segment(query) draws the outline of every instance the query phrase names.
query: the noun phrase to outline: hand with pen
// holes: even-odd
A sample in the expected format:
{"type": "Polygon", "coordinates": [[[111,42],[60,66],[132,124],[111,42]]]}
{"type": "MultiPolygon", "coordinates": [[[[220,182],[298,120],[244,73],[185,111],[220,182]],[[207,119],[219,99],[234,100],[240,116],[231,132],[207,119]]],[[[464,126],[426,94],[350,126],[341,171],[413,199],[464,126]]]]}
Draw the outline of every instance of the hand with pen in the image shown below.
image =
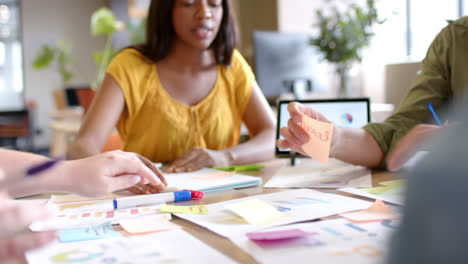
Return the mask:
{"type": "MultiPolygon", "coordinates": [[[[54,166],[22,181],[10,185],[8,189],[10,195],[14,197],[20,197],[45,192],[66,192],[80,195],[93,197],[100,196],[122,189],[127,189],[137,194],[150,193],[156,193],[161,191],[167,186],[167,182],[161,172],[147,159],[137,154],[123,151],[107,152],[82,159],[56,162],[54,166]]],[[[9,170],[10,174],[15,175],[14,170],[22,169],[23,172],[25,168],[18,168],[12,165],[14,161],[34,159],[36,164],[40,161],[50,163],[51,161],[43,157],[32,154],[12,151],[0,149],[0,166],[9,170]]],[[[33,163],[29,162],[32,165],[38,165],[33,163]]]]}
{"type": "Polygon", "coordinates": [[[50,175],[49,179],[43,179],[48,182],[54,182],[58,191],[65,191],[85,196],[92,197],[101,196],[119,190],[126,189],[136,194],[157,193],[162,191],[168,185],[161,171],[149,160],[135,153],[120,151],[113,151],[100,154],[83,159],[67,161],[57,165],[57,173],[50,175]]]}

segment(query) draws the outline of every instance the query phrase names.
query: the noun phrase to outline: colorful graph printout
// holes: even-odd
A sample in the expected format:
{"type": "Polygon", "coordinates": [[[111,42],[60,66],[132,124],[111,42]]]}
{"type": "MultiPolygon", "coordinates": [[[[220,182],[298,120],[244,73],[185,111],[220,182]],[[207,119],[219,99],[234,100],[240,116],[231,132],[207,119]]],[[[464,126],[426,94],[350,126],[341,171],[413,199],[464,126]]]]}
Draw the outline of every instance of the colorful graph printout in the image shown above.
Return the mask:
{"type": "Polygon", "coordinates": [[[284,240],[276,243],[275,247],[253,241],[246,236],[239,236],[231,238],[234,243],[261,263],[302,263],[306,260],[313,260],[313,264],[340,264],[345,263],[376,264],[385,262],[389,240],[393,232],[400,222],[397,220],[390,220],[381,222],[363,223],[358,224],[342,218],[340,219],[297,224],[272,228],[264,230],[264,232],[278,232],[283,230],[298,229],[308,233],[316,233],[308,238],[315,240],[315,243],[304,239],[300,240],[284,240]]]}

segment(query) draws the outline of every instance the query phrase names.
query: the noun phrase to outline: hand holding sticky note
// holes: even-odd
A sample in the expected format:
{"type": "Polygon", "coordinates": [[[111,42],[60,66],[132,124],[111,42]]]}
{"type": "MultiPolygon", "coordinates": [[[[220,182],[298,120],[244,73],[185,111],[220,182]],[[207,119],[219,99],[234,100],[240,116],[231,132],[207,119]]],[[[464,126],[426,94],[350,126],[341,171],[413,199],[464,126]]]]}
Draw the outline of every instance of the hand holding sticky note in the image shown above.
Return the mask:
{"type": "Polygon", "coordinates": [[[226,205],[225,207],[230,210],[237,214],[243,218],[251,224],[258,225],[266,225],[274,222],[288,215],[281,212],[271,205],[261,200],[257,199],[251,199],[240,202],[226,205]]]}
{"type": "Polygon", "coordinates": [[[301,115],[301,125],[304,130],[308,133],[309,137],[309,141],[302,146],[302,150],[308,155],[313,158],[325,164],[329,164],[328,163],[333,130],[334,125],[331,123],[319,121],[311,118],[305,115],[301,115]]]}

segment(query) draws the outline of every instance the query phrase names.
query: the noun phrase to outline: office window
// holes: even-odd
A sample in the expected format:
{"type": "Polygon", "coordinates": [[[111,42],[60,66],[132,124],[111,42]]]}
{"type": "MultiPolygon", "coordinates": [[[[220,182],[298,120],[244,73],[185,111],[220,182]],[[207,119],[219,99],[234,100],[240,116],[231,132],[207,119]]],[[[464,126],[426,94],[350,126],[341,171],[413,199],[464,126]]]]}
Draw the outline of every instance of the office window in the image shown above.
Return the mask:
{"type": "Polygon", "coordinates": [[[19,0],[0,0],[0,110],[15,110],[24,108],[23,91],[23,70],[22,63],[23,59],[22,52],[21,36],[20,15],[20,5],[19,0]]]}
{"type": "Polygon", "coordinates": [[[372,40],[371,48],[374,54],[378,52],[380,59],[386,63],[393,63],[411,61],[421,61],[424,57],[430,44],[440,31],[443,28],[447,25],[447,20],[456,20],[462,15],[468,15],[468,0],[454,0],[438,1],[416,0],[395,0],[391,1],[377,1],[376,5],[379,11],[379,17],[387,20],[383,25],[377,25],[375,28],[376,37],[372,40]]]}
{"type": "Polygon", "coordinates": [[[458,0],[430,1],[424,0],[410,0],[410,28],[411,38],[410,57],[416,60],[420,60],[423,59],[430,44],[440,31],[443,28],[447,25],[447,20],[456,20],[458,17],[458,0]]]}

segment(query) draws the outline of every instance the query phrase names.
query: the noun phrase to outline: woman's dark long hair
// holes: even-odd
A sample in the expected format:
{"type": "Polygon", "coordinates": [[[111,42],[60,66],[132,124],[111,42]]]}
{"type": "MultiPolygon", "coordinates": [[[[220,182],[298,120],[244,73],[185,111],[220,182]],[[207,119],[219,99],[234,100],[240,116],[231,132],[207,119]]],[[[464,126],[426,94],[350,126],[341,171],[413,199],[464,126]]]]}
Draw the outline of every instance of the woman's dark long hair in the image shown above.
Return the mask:
{"type": "MultiPolygon", "coordinates": [[[[133,48],[140,52],[146,57],[154,62],[157,62],[167,57],[171,49],[173,39],[175,34],[172,23],[172,12],[174,4],[174,0],[152,0],[150,5],[146,28],[146,43],[128,47],[133,48]]],[[[218,33],[211,46],[215,54],[217,64],[230,65],[233,51],[236,45],[238,29],[234,13],[232,7],[231,0],[223,0],[223,15],[218,33]]]]}

